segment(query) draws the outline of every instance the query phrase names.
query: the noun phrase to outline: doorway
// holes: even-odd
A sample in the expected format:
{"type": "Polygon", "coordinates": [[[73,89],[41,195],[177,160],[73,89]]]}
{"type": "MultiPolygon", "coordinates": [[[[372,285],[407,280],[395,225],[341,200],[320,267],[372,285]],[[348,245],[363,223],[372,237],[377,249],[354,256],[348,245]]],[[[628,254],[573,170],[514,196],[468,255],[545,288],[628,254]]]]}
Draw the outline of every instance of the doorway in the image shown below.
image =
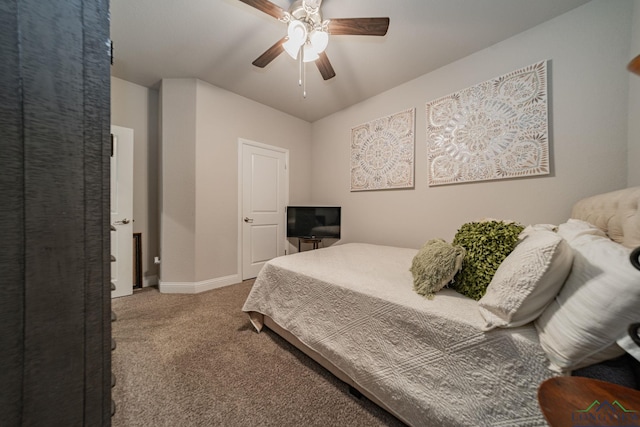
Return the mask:
{"type": "Polygon", "coordinates": [[[262,267],[268,260],[285,254],[286,229],[285,224],[285,209],[288,202],[289,183],[288,160],[289,154],[288,150],[247,140],[239,139],[239,243],[242,280],[256,277],[262,267]]]}

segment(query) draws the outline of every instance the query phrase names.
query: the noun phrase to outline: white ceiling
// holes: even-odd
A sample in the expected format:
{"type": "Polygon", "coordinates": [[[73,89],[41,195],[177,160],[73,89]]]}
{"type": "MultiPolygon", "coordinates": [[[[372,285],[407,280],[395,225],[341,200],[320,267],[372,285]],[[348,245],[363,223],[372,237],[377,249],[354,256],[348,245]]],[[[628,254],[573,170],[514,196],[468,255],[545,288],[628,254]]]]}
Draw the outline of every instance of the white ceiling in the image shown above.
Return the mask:
{"type": "MultiPolygon", "coordinates": [[[[307,98],[303,99],[298,81],[298,64],[284,52],[263,70],[250,63],[286,34],[286,24],[237,0],[111,0],[111,37],[114,43],[113,76],[148,87],[156,87],[162,78],[196,78],[308,121],[314,121],[492,45],[583,4],[589,0],[325,0],[322,5],[323,18],[390,17],[388,34],[383,37],[359,36],[332,36],[326,51],[336,73],[333,79],[324,82],[314,63],[307,64],[307,98]]],[[[287,0],[272,0],[286,11],[291,3],[287,0]]]]}

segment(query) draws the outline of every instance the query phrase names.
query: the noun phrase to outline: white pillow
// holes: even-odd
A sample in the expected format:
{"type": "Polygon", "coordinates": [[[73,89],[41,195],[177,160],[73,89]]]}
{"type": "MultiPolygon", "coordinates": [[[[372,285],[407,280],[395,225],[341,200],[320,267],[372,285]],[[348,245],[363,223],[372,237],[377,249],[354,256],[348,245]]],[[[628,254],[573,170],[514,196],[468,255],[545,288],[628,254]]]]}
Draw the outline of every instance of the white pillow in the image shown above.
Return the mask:
{"type": "Polygon", "coordinates": [[[640,319],[640,272],[632,266],[629,259],[630,249],[599,235],[589,234],[581,234],[568,241],[574,250],[574,258],[572,270],[562,289],[556,298],[535,322],[539,334],[540,342],[551,363],[551,368],[561,373],[617,357],[625,352],[616,345],[616,339],[623,335],[629,324],[640,319]]]}
{"type": "Polygon", "coordinates": [[[534,321],[556,296],[560,290],[571,269],[573,258],[573,251],[565,240],[547,227],[529,226],[521,234],[524,238],[499,266],[483,297],[478,302],[480,312],[486,322],[484,330],[490,330],[499,327],[516,327],[534,321]]]}
{"type": "Polygon", "coordinates": [[[607,237],[604,231],[592,224],[588,222],[576,219],[570,219],[565,223],[558,225],[558,234],[568,241],[570,242],[583,235],[594,235],[603,237],[607,237]]]}

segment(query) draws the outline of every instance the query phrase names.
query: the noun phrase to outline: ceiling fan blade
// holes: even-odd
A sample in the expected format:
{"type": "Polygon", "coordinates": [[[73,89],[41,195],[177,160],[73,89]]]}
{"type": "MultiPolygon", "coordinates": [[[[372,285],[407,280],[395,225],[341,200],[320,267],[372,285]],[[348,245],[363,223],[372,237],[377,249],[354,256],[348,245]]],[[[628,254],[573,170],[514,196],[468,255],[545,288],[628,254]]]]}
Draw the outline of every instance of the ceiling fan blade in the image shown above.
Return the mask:
{"type": "Polygon", "coordinates": [[[382,36],[386,35],[389,25],[390,20],[387,16],[386,18],[344,18],[330,19],[328,30],[331,35],[361,35],[382,36]]]}
{"type": "Polygon", "coordinates": [[[336,76],[336,74],[325,52],[321,52],[318,59],[315,61],[316,65],[320,72],[324,80],[328,80],[336,76]]]}
{"type": "Polygon", "coordinates": [[[281,19],[285,14],[285,10],[273,3],[267,0],[240,0],[240,1],[261,11],[272,16],[277,19],[281,19]]]}
{"type": "Polygon", "coordinates": [[[282,44],[286,41],[287,37],[285,36],[274,44],[255,60],[251,63],[258,67],[263,68],[275,59],[279,55],[285,50],[282,44]]]}

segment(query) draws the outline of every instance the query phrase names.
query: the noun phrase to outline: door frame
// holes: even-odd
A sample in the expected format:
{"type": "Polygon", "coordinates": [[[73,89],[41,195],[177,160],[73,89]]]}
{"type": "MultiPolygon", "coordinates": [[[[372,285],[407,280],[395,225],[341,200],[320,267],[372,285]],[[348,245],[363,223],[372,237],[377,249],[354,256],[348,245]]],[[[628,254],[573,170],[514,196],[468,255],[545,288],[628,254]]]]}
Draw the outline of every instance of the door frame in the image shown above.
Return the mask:
{"type": "MultiPolygon", "coordinates": [[[[284,198],[285,208],[289,203],[289,181],[290,177],[289,170],[289,150],[281,147],[277,147],[243,138],[238,138],[238,204],[237,225],[238,229],[237,236],[237,269],[238,275],[241,281],[243,280],[243,222],[242,218],[243,208],[243,146],[251,146],[285,154],[285,181],[284,198]]],[[[283,227],[283,234],[281,237],[284,241],[285,247],[287,249],[286,231],[283,227]]],[[[288,252],[285,248],[285,255],[288,252]]],[[[285,220],[285,228],[286,226],[286,218],[285,220]]]]}

